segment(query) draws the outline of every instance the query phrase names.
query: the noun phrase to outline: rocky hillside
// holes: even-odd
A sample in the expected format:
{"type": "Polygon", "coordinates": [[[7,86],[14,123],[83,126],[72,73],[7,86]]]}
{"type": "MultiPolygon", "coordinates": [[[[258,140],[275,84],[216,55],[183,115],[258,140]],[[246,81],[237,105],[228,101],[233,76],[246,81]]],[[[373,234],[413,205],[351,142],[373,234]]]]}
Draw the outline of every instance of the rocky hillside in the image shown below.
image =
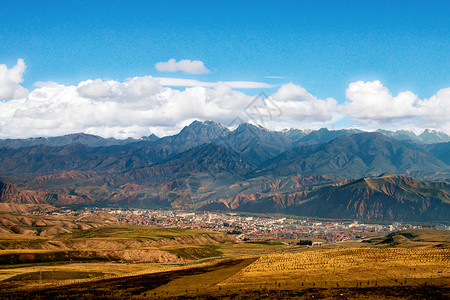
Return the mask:
{"type": "Polygon", "coordinates": [[[344,218],[370,220],[448,221],[450,214],[450,184],[446,182],[432,182],[415,180],[409,177],[390,174],[374,177],[366,178],[334,184],[317,185],[283,193],[256,193],[238,196],[226,199],[222,199],[216,202],[205,203],[205,207],[214,207],[224,209],[233,209],[242,211],[275,212],[324,218],[344,218]]]}
{"type": "Polygon", "coordinates": [[[337,178],[343,179],[377,175],[381,173],[388,172],[419,177],[431,176],[437,172],[447,173],[449,169],[448,165],[438,158],[427,152],[415,144],[408,142],[393,140],[379,133],[362,133],[349,136],[341,136],[329,142],[321,144],[296,147],[286,151],[261,165],[254,175],[271,176],[286,176],[300,174],[304,176],[317,175],[333,175],[337,178]]]}
{"type": "Polygon", "coordinates": [[[28,204],[44,204],[46,203],[45,199],[40,196],[36,193],[32,191],[28,191],[17,188],[17,186],[13,184],[7,183],[0,181],[0,203],[28,204]]]}

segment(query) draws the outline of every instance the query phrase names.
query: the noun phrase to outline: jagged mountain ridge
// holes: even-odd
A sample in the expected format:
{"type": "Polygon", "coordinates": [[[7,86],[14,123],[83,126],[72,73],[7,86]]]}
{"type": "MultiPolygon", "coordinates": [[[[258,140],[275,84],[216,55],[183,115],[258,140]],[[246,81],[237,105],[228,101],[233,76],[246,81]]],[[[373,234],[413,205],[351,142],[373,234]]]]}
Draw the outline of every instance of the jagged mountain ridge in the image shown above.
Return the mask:
{"type": "Polygon", "coordinates": [[[257,165],[283,152],[291,147],[292,141],[286,137],[283,133],[268,130],[263,127],[245,123],[239,126],[232,132],[226,136],[212,141],[224,147],[231,148],[235,151],[240,153],[244,159],[245,159],[250,163],[257,165]]]}
{"type": "MultiPolygon", "coordinates": [[[[92,147],[120,145],[125,145],[131,143],[146,141],[154,142],[160,138],[153,134],[136,139],[130,137],[126,139],[106,138],[91,134],[83,133],[74,133],[62,136],[50,137],[37,137],[22,139],[0,139],[0,147],[8,147],[13,148],[30,147],[39,145],[56,146],[65,146],[74,143],[80,143],[92,147]]],[[[308,129],[298,129],[293,128],[280,131],[270,131],[282,135],[292,143],[301,144],[307,144],[327,142],[341,135],[351,135],[365,132],[358,129],[350,129],[330,130],[326,128],[322,128],[318,130],[308,129]]],[[[220,136],[225,136],[231,132],[227,127],[213,121],[196,121],[182,129],[180,133],[173,136],[164,137],[166,143],[176,136],[187,141],[189,138],[200,139],[204,142],[211,140],[220,136]]],[[[430,144],[437,143],[450,142],[450,136],[442,132],[434,130],[426,129],[419,136],[411,131],[403,130],[393,131],[378,129],[377,132],[381,133],[390,138],[401,140],[408,140],[420,143],[430,144]]],[[[250,124],[244,123],[240,125],[248,126],[250,124]]]]}
{"type": "Polygon", "coordinates": [[[177,135],[162,138],[152,141],[141,141],[119,145],[95,147],[90,147],[84,144],[78,143],[69,144],[64,146],[48,146],[43,144],[29,147],[15,148],[0,148],[0,176],[28,173],[41,175],[74,170],[82,171],[115,172],[154,165],[163,161],[168,157],[186,151],[229,133],[228,129],[221,125],[213,122],[201,122],[197,121],[186,127],[177,135]]]}
{"type": "MultiPolygon", "coordinates": [[[[271,131],[261,127],[249,124],[242,124],[236,129],[232,131],[220,124],[211,121],[203,122],[196,121],[184,128],[179,134],[151,141],[147,140],[119,145],[95,147],[77,143],[54,147],[45,145],[17,148],[0,148],[0,175],[10,175],[23,173],[44,174],[76,170],[81,171],[97,171],[101,172],[122,171],[151,166],[161,163],[169,157],[206,143],[213,143],[240,153],[246,163],[258,166],[297,146],[310,145],[319,145],[344,136],[351,136],[360,131],[354,130],[348,130],[330,131],[326,129],[309,132],[301,131],[304,136],[299,140],[293,140],[299,134],[293,134],[292,130],[281,132],[271,131]]],[[[431,147],[418,145],[417,150],[426,153],[431,147]]],[[[379,171],[389,172],[396,172],[392,168],[379,171]]],[[[356,174],[352,177],[357,177],[362,174],[356,174]]],[[[440,156],[440,160],[447,158],[440,156]]],[[[411,143],[409,147],[415,147],[411,143]]]]}
{"type": "Polygon", "coordinates": [[[317,144],[321,143],[328,142],[338,137],[343,136],[349,136],[360,133],[363,133],[364,131],[356,129],[329,130],[326,128],[322,128],[316,131],[313,131],[304,137],[300,139],[295,142],[295,145],[310,144],[317,144]]]}
{"type": "Polygon", "coordinates": [[[39,145],[56,146],[64,146],[75,143],[80,143],[92,147],[108,146],[119,145],[123,145],[136,142],[143,141],[154,141],[159,139],[156,135],[152,134],[148,136],[141,137],[140,139],[131,138],[123,139],[123,140],[112,138],[105,138],[95,135],[83,133],[75,133],[62,136],[52,137],[42,137],[22,139],[6,139],[0,140],[0,147],[20,148],[25,147],[30,147],[39,145]]]}
{"type": "MultiPolygon", "coordinates": [[[[152,141],[144,141],[112,146],[91,147],[78,143],[55,147],[46,145],[18,148],[0,148],[0,174],[6,181],[17,183],[19,187],[38,191],[46,203],[54,205],[83,205],[145,207],[164,207],[202,209],[235,209],[253,211],[278,211],[297,214],[314,214],[318,207],[301,206],[303,211],[295,211],[295,203],[301,199],[309,199],[313,190],[327,191],[322,187],[344,180],[351,182],[356,178],[372,176],[389,172],[421,179],[428,178],[445,180],[450,174],[448,154],[450,143],[426,145],[413,142],[391,139],[380,133],[370,133],[348,130],[331,132],[325,129],[316,132],[294,131],[275,132],[252,124],[242,124],[232,131],[215,122],[194,122],[176,135],[152,141]],[[303,143],[294,140],[300,136],[309,137],[303,143]],[[337,135],[331,141],[326,140],[337,135]]],[[[337,217],[347,215],[360,218],[376,217],[385,218],[404,217],[401,213],[391,215],[385,211],[371,215],[366,212],[360,215],[350,214],[346,211],[334,211],[337,217]]],[[[441,205],[437,202],[422,200],[434,207],[441,205]]],[[[376,193],[368,193],[374,199],[380,196],[376,193]]],[[[411,208],[407,215],[413,214],[411,208]]]]}

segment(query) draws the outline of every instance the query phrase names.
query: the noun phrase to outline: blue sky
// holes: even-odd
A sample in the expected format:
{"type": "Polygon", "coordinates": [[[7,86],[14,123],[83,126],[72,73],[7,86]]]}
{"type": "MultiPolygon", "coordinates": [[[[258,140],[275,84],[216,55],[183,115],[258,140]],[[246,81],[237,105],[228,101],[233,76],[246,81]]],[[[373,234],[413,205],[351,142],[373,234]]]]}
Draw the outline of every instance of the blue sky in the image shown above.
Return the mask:
{"type": "MultiPolygon", "coordinates": [[[[21,85],[31,92],[34,83],[52,81],[68,86],[90,79],[110,79],[122,82],[131,77],[144,76],[182,78],[211,82],[224,81],[252,81],[275,85],[263,91],[275,94],[281,85],[291,83],[300,86],[319,99],[334,98],[339,105],[349,101],[345,94],[350,84],[359,81],[380,81],[394,96],[403,91],[410,91],[421,99],[430,98],[440,90],[450,87],[450,1],[245,1],[73,1],[3,1],[0,10],[0,63],[12,68],[19,58],[24,60],[26,67],[21,85]],[[205,74],[166,73],[156,70],[155,63],[185,59],[201,61],[210,72],[205,74]]],[[[236,89],[247,94],[258,94],[254,89],[236,89]]],[[[336,124],[349,122],[344,118],[336,124]]]]}

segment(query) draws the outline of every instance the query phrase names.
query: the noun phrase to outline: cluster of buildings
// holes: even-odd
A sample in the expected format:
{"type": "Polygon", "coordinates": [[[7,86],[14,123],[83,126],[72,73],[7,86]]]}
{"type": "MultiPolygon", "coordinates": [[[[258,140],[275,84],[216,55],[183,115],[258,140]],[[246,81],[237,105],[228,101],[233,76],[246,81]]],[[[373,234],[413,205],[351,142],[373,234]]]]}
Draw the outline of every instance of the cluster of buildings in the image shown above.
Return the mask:
{"type": "Polygon", "coordinates": [[[294,239],[298,240],[307,239],[328,242],[339,242],[349,240],[361,240],[370,234],[377,233],[386,234],[390,232],[406,229],[423,227],[400,223],[384,224],[363,224],[356,221],[331,221],[315,220],[310,218],[276,217],[252,215],[244,213],[222,212],[196,212],[169,210],[158,210],[136,209],[130,210],[112,209],[107,212],[116,216],[121,224],[144,225],[162,227],[172,227],[216,231],[235,235],[240,240],[259,240],[294,239]]]}
{"type": "MultiPolygon", "coordinates": [[[[81,217],[95,212],[102,211],[114,215],[118,219],[117,224],[141,225],[160,227],[173,227],[191,229],[215,231],[234,235],[239,239],[245,241],[293,240],[334,243],[353,240],[360,241],[375,233],[383,234],[408,229],[421,229],[423,226],[395,222],[390,224],[362,223],[355,221],[330,221],[310,218],[292,217],[280,217],[234,212],[207,212],[172,210],[126,209],[92,208],[84,209],[64,209],[50,213],[40,212],[36,214],[71,215],[81,217]]],[[[445,224],[434,224],[433,229],[450,230],[450,226],[445,224]]]]}

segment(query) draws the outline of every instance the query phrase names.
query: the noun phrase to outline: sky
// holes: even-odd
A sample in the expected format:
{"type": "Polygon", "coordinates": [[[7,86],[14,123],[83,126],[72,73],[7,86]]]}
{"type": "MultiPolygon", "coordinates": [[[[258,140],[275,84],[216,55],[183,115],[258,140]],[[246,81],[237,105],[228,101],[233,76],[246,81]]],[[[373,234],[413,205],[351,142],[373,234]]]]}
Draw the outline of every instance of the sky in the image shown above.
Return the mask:
{"type": "Polygon", "coordinates": [[[450,5],[450,1],[257,1],[65,1],[14,1],[0,0],[0,138],[20,138],[36,136],[53,136],[77,132],[83,132],[120,138],[145,136],[153,133],[161,136],[175,133],[194,120],[213,120],[230,127],[236,122],[253,122],[274,130],[286,128],[344,128],[410,130],[419,133],[428,128],[450,133],[450,5]],[[274,112],[265,112],[269,117],[256,117],[249,112],[249,106],[255,110],[262,102],[274,112]],[[264,92],[263,100],[254,97],[264,92]]]}

